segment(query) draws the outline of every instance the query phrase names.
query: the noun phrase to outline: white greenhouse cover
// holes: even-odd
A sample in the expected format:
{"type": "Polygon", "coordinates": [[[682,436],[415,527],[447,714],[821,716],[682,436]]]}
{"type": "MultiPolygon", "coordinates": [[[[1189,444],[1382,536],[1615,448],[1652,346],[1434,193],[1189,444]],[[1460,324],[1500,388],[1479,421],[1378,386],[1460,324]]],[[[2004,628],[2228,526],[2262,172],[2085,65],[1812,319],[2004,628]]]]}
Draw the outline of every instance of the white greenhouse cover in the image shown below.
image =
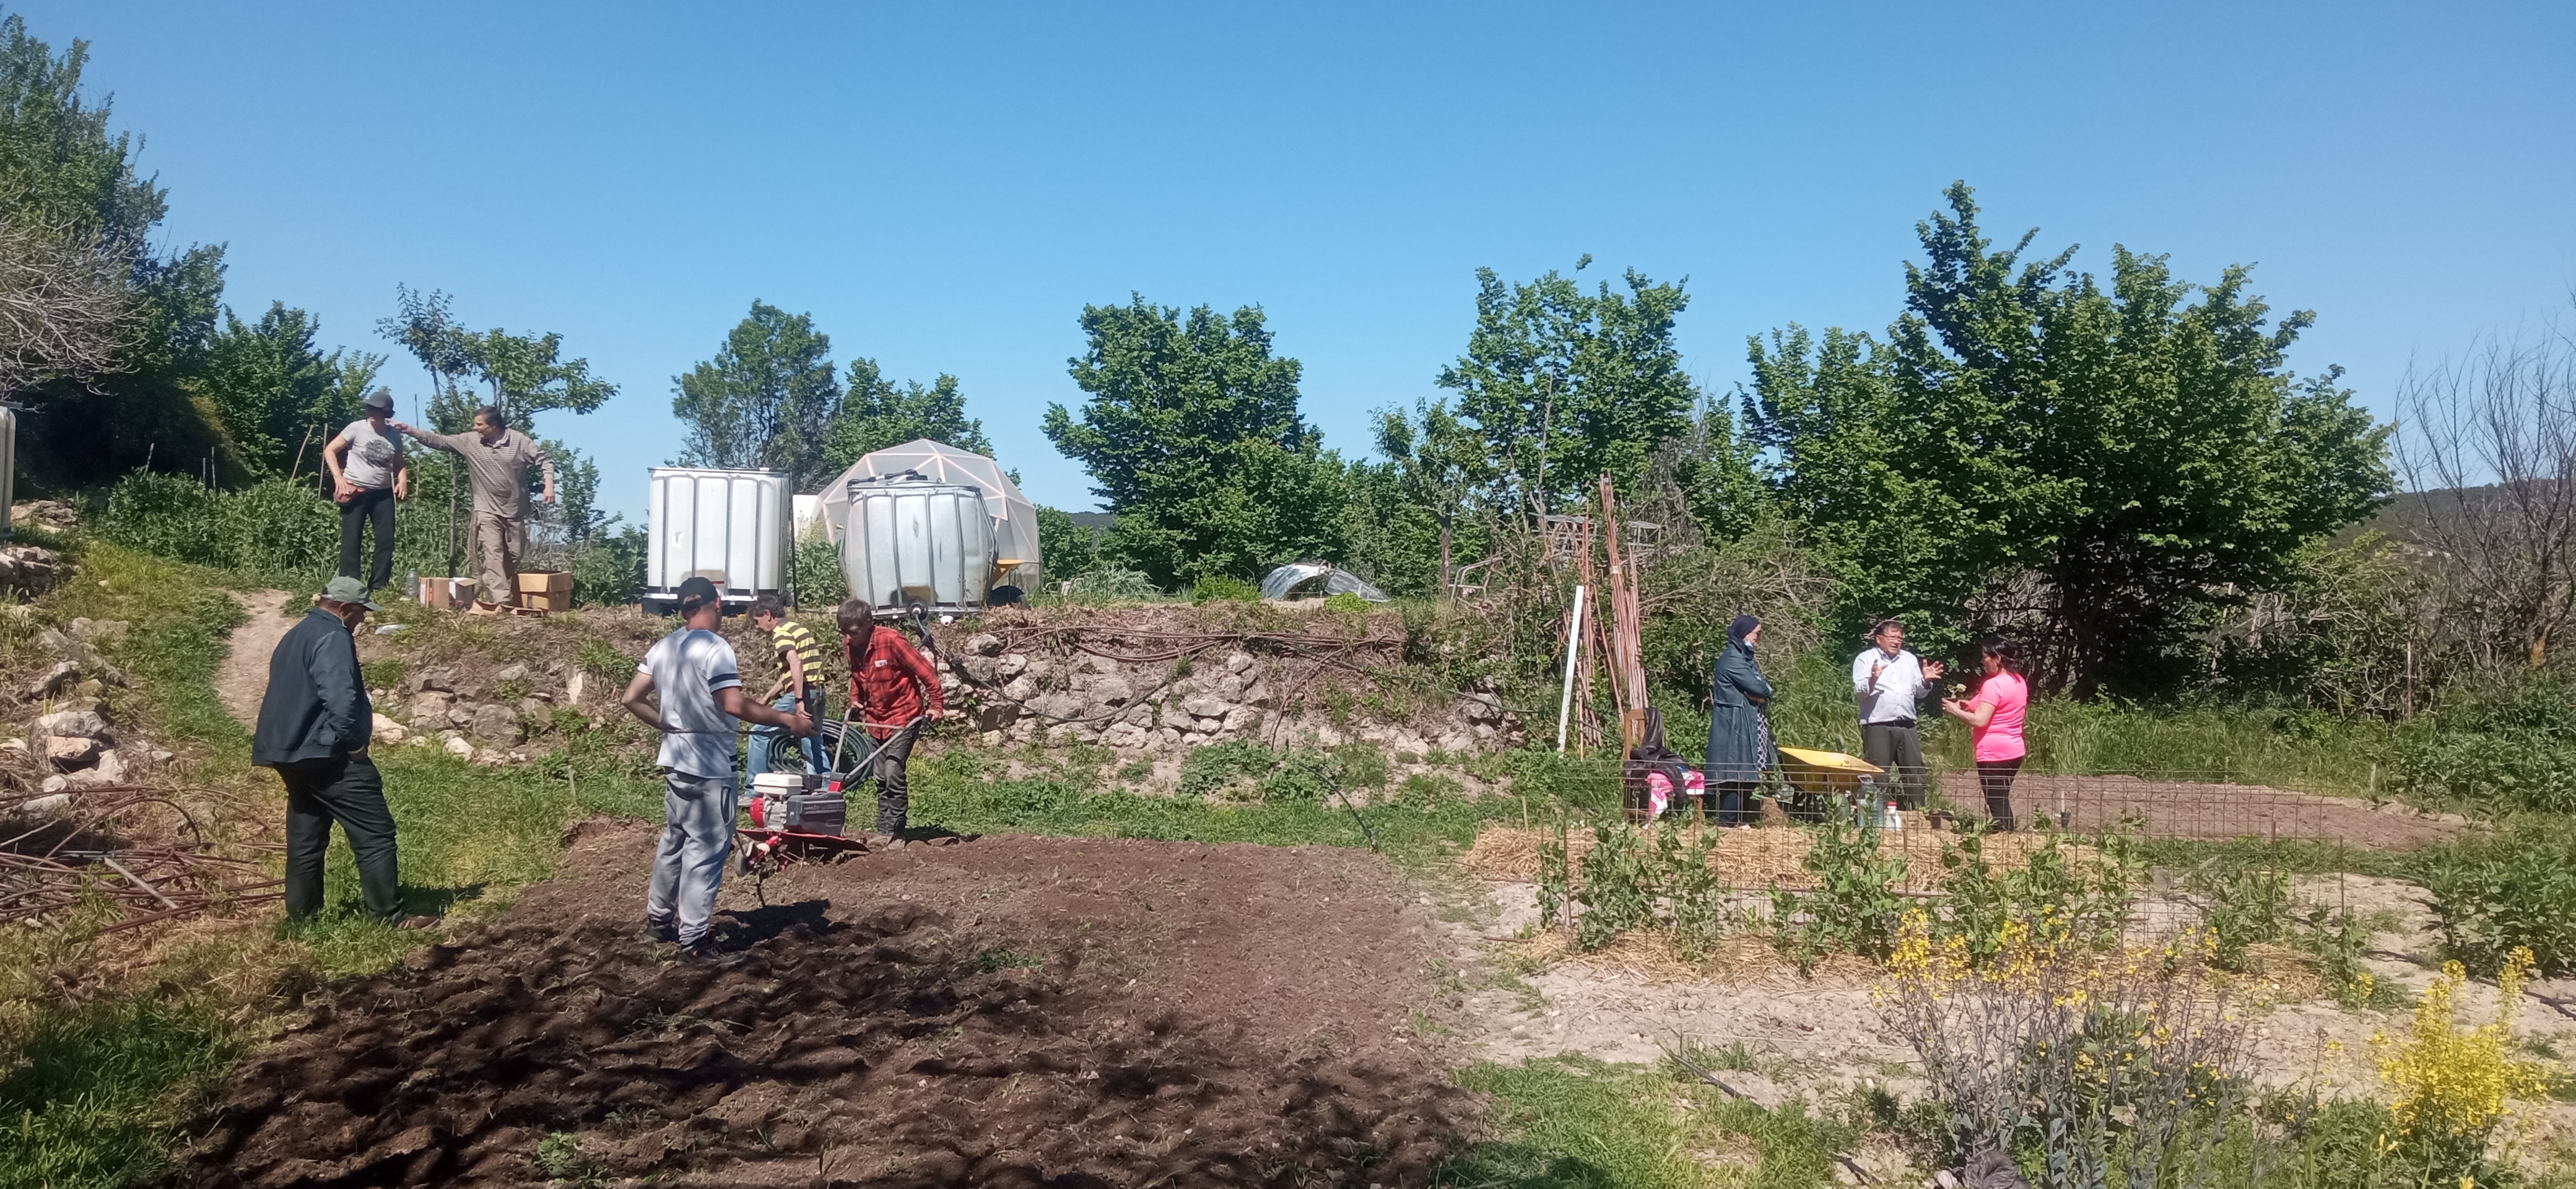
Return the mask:
{"type": "Polygon", "coordinates": [[[990,458],[925,438],[866,454],[825,488],[822,494],[823,521],[837,542],[850,502],[848,483],[913,471],[932,481],[971,485],[983,491],[986,508],[993,518],[997,562],[1005,572],[1002,581],[1035,582],[1041,561],[1039,532],[1034,505],[990,458]]]}

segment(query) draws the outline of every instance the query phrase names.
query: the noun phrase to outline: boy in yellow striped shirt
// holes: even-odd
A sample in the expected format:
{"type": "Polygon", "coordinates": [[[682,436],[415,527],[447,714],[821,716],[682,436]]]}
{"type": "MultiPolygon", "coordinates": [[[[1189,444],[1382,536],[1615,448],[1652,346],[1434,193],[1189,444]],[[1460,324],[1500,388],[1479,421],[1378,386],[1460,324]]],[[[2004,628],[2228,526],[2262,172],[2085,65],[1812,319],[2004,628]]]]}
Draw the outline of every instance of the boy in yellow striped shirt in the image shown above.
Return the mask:
{"type": "MultiPolygon", "coordinates": [[[[809,629],[787,617],[784,601],[774,594],[763,594],[754,602],[753,619],[756,626],[770,634],[782,666],[782,673],[762,698],[778,710],[793,713],[801,706],[817,722],[823,721],[824,682],[819,642],[809,629]]],[[[755,776],[770,770],[774,751],[787,736],[780,730],[762,728],[753,730],[747,756],[748,775],[755,776]]],[[[804,753],[808,772],[822,773],[828,763],[819,733],[794,740],[804,753]]]]}

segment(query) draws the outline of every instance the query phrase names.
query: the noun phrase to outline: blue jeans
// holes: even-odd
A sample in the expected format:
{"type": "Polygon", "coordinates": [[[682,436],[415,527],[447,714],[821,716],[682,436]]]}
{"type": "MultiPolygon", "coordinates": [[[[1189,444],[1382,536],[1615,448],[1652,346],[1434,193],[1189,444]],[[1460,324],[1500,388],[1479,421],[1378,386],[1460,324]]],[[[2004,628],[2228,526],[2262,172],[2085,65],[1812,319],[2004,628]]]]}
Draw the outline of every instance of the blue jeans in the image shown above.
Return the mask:
{"type": "MultiPolygon", "coordinates": [[[[752,727],[747,751],[746,778],[771,771],[774,751],[791,739],[802,751],[809,773],[823,773],[828,762],[820,735],[793,737],[780,728],[762,725],[752,727]]],[[[824,716],[822,687],[813,685],[805,692],[804,705],[810,716],[819,724],[824,716]]],[[[791,693],[781,695],[771,706],[784,713],[798,709],[797,697],[791,693]]]]}

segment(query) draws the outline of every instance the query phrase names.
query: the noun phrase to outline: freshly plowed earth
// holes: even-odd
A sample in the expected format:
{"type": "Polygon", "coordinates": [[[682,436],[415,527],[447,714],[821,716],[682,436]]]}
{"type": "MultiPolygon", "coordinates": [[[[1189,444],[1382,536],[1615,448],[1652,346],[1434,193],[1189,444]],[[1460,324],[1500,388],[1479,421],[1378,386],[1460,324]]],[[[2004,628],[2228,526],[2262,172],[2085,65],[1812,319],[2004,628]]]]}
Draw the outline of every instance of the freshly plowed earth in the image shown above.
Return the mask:
{"type": "Polygon", "coordinates": [[[188,1178],[201,1185],[504,1184],[653,1175],[655,1185],[903,1185],[1390,1184],[1422,1182],[1473,1109],[1408,1024],[1408,1009],[1431,1001],[1428,929],[1371,856],[1338,850],[995,837],[798,869],[763,888],[768,904],[718,913],[733,967],[692,965],[636,937],[651,832],[623,827],[578,842],[559,878],[534,888],[491,926],[354,989],[244,1065],[188,1178]]]}

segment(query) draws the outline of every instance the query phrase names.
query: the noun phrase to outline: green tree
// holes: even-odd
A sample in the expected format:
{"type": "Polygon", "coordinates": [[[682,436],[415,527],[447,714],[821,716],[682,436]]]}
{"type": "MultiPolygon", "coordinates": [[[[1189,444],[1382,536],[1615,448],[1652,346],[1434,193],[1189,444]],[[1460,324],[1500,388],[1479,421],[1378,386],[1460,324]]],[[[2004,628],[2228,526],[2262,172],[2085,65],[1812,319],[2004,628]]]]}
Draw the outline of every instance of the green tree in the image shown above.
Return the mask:
{"type": "Polygon", "coordinates": [[[27,477],[40,483],[74,485],[94,482],[144,463],[190,470],[211,459],[219,435],[215,411],[195,383],[221,308],[223,249],[202,245],[156,254],[152,234],[167,213],[167,193],[135,167],[139,144],[127,133],[110,131],[110,104],[89,102],[80,88],[88,46],[76,40],[61,54],[29,34],[22,18],[12,15],[0,20],[0,223],[11,228],[13,261],[24,265],[55,257],[84,259],[83,275],[124,292],[91,294],[119,309],[103,357],[88,362],[40,357],[49,349],[37,335],[28,373],[56,377],[11,396],[31,408],[18,457],[27,477]]]}
{"type": "Polygon", "coordinates": [[[875,360],[862,358],[849,363],[846,401],[831,423],[824,451],[828,476],[846,468],[868,453],[924,438],[991,457],[993,449],[978,420],[969,417],[958,377],[942,373],[928,388],[913,380],[898,385],[884,378],[875,360]]]}
{"type": "Polygon", "coordinates": [[[1753,531],[1762,520],[1776,512],[1770,491],[1762,479],[1756,444],[1737,431],[1735,419],[1718,401],[1703,402],[1687,436],[1666,442],[1657,455],[1658,466],[1669,468],[1671,479],[1680,492],[1689,515],[1702,533],[1721,541],[1732,541],[1753,531]]]}
{"type": "Polygon", "coordinates": [[[245,323],[227,310],[224,328],[211,338],[202,384],[220,416],[234,462],[252,478],[287,474],[302,462],[320,471],[319,450],[340,428],[361,415],[360,403],[385,360],[376,354],[335,350],[326,355],[313,342],[320,323],[305,311],[275,302],[255,323],[245,323]]]}
{"type": "Polygon", "coordinates": [[[1068,362],[1076,385],[1090,395],[1078,418],[1061,404],[1050,404],[1042,428],[1060,451],[1084,464],[1117,521],[1102,545],[1106,559],[1138,568],[1167,590],[1211,574],[1256,580],[1268,567],[1298,558],[1338,556],[1349,480],[1339,459],[1326,451],[1298,411],[1300,363],[1273,354],[1272,336],[1258,307],[1239,308],[1228,320],[1202,305],[1187,314],[1134,297],[1126,306],[1086,306],[1081,318],[1089,350],[1068,362]]]}
{"type": "Polygon", "coordinates": [[[2115,247],[2110,288],[2068,268],[2074,249],[2040,260],[2022,258],[2036,232],[1997,252],[1979,230],[1970,189],[1952,185],[1946,211],[1917,226],[1928,262],[1907,267],[1907,306],[1885,341],[1829,330],[1820,346],[1795,325],[1751,343],[1757,435],[1779,451],[1776,475],[1784,504],[1807,525],[1846,584],[1845,628],[1877,614],[1915,612],[1934,637],[1954,640],[1968,613],[2032,639],[2041,652],[2043,681],[2078,693],[2145,693],[2169,688],[2198,647],[2193,632],[2215,610],[2285,581],[2300,546],[2371,511],[2389,490],[2385,431],[2336,386],[2340,368],[2302,381],[2285,368],[2286,351],[2314,316],[2300,311],[2272,326],[2241,265],[2204,288],[2173,279],[2165,259],[2115,247]]]}
{"type": "Polygon", "coordinates": [[[843,406],[843,394],[830,358],[830,338],[815,328],[810,314],[792,314],[755,300],[747,317],[730,332],[714,359],[675,379],[674,413],[689,427],[689,438],[681,457],[683,464],[735,468],[769,468],[787,473],[795,491],[807,491],[827,477],[826,438],[843,406]]]}
{"type": "Polygon", "coordinates": [[[1043,505],[1035,505],[1044,575],[1051,579],[1068,579],[1088,572],[1097,566],[1100,530],[1077,522],[1069,512],[1043,505]]]}
{"type": "MultiPolygon", "coordinates": [[[[1441,372],[1437,383],[1458,393],[1457,414],[1478,431],[1493,450],[1493,506],[1515,516],[1543,514],[1592,490],[1601,472],[1610,473],[1621,490],[1634,490],[1659,443],[1688,432],[1698,391],[1683,369],[1673,323],[1689,301],[1681,283],[1657,284],[1634,269],[1625,274],[1625,295],[1603,282],[1589,295],[1572,279],[1551,271],[1532,283],[1507,284],[1488,268],[1478,270],[1477,318],[1465,354],[1441,372]]],[[[1579,272],[1592,261],[1588,254],[1576,263],[1579,272]]]]}
{"type": "Polygon", "coordinates": [[[1436,528],[1438,557],[1431,592],[1445,592],[1451,583],[1456,529],[1460,517],[1468,511],[1479,487],[1492,479],[1492,448],[1478,431],[1444,402],[1419,401],[1411,415],[1396,407],[1377,410],[1375,432],[1377,450],[1386,458],[1395,494],[1428,517],[1436,528]]]}
{"type": "Polygon", "coordinates": [[[514,334],[495,328],[467,340],[465,350],[478,379],[486,386],[490,403],[502,409],[518,426],[530,425],[536,413],[559,410],[585,414],[595,411],[618,391],[614,383],[591,376],[586,359],[561,357],[562,335],[552,332],[514,334]]]}

